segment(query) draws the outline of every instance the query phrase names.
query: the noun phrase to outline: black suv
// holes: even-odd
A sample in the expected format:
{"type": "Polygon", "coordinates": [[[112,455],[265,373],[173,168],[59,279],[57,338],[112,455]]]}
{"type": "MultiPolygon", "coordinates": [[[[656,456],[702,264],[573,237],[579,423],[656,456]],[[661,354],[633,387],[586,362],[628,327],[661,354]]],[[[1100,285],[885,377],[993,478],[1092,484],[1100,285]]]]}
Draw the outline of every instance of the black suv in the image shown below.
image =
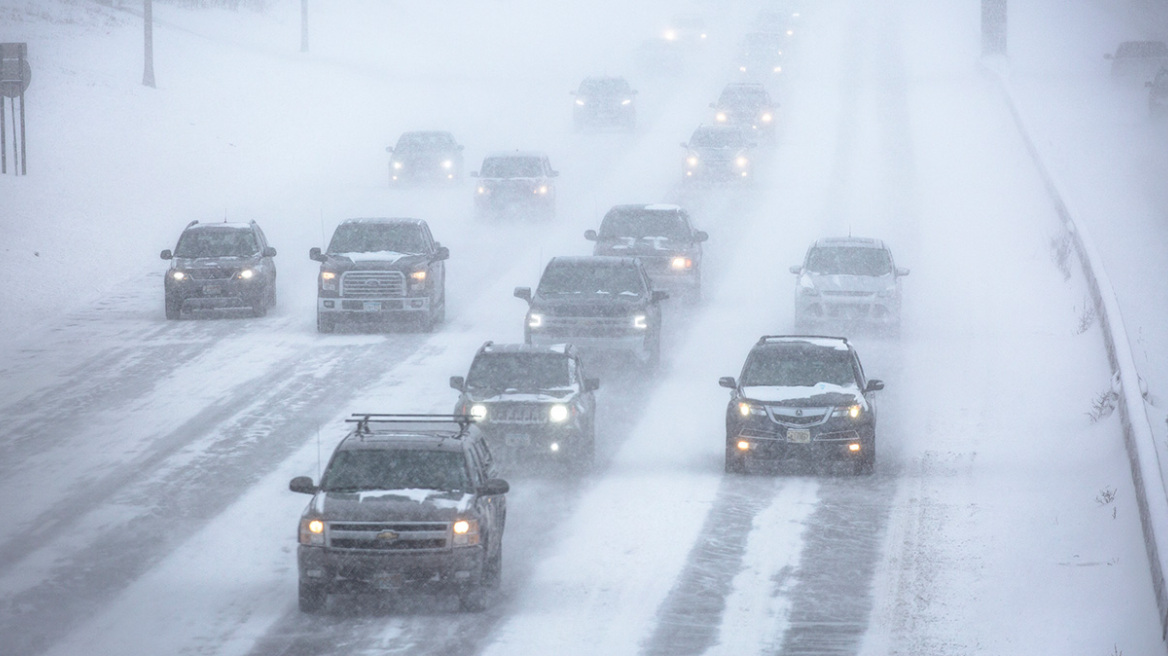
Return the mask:
{"type": "Polygon", "coordinates": [[[387,152],[392,154],[389,165],[389,178],[391,186],[412,182],[434,181],[439,182],[451,182],[461,180],[463,168],[463,146],[457,142],[451,133],[439,131],[414,131],[401,134],[395,146],[386,148],[387,152]]]}
{"type": "Polygon", "coordinates": [[[254,220],[248,223],[201,223],[193,220],[182,233],[173,252],[168,249],[161,251],[160,258],[172,262],[164,278],[165,301],[165,315],[168,320],[180,319],[184,310],[203,309],[247,308],[256,316],[264,316],[270,308],[276,305],[276,270],[273,259],[277,253],[254,220]]]}
{"type": "Polygon", "coordinates": [[[525,324],[525,343],[539,345],[571,343],[580,348],[630,353],[649,368],[656,367],[660,357],[661,319],[660,301],[668,298],[668,292],[655,290],[639,258],[593,256],[588,257],[555,257],[547,264],[534,294],[529,287],[515,287],[514,295],[530,303],[525,324]]]}
{"type": "Polygon", "coordinates": [[[817,462],[825,460],[844,460],[853,462],[856,473],[872,473],[875,463],[876,418],[875,392],[884,388],[883,381],[866,378],[855,349],[845,338],[813,336],[763,336],[748,354],[739,378],[722,377],[718,384],[732,390],[726,413],[725,469],[729,473],[744,473],[749,459],[799,459],[817,462]]]}
{"type": "Polygon", "coordinates": [[[554,216],[556,191],[554,180],[560,173],[552,168],[547,155],[540,152],[515,151],[490,154],[485,158],[480,170],[472,172],[470,176],[479,178],[475,193],[476,209],[481,212],[500,211],[513,211],[554,216]]]}
{"type": "Polygon", "coordinates": [[[634,100],[637,91],[631,88],[628,82],[622,77],[588,77],[583,80],[577,90],[570,93],[575,97],[573,117],[576,130],[591,127],[614,127],[632,130],[636,125],[636,111],[634,100]]]}
{"type": "Polygon", "coordinates": [[[676,205],[651,204],[647,205],[618,205],[609,210],[601,222],[599,231],[587,230],[584,235],[586,239],[596,242],[593,255],[634,256],[641,260],[652,281],[654,288],[680,292],[693,303],[699,300],[701,292],[701,279],[702,243],[708,239],[707,233],[692,228],[688,212],[676,205]]]}
{"type": "Polygon", "coordinates": [[[715,121],[717,125],[739,126],[768,137],[773,136],[776,119],[777,105],[771,98],[765,87],[758,83],[733,83],[725,86],[716,103],[711,103],[710,107],[715,110],[715,121]]]}
{"type": "Polygon", "coordinates": [[[595,430],[595,401],[593,392],[599,387],[599,379],[587,377],[577,349],[571,345],[539,346],[519,344],[498,344],[488,341],[476,353],[466,377],[452,376],[449,385],[460,393],[455,412],[475,417],[479,427],[493,443],[513,450],[546,454],[552,457],[568,459],[580,468],[587,468],[593,462],[595,430]]]}
{"type": "Polygon", "coordinates": [[[683,182],[689,184],[702,182],[713,183],[747,183],[752,180],[754,160],[753,150],[757,145],[756,137],[749,129],[736,126],[701,126],[694,131],[689,141],[680,145],[687,150],[683,168],[683,182]]]}
{"type": "Polygon", "coordinates": [[[444,260],[449,259],[449,250],[433,239],[428,223],[420,219],[347,219],[337,226],[325,253],[315,247],[309,251],[310,258],[321,263],[318,282],[317,325],[319,333],[333,332],[338,321],[382,321],[400,319],[419,321],[424,330],[432,330],[435,325],[444,321],[446,305],[444,260]]]}
{"type": "Polygon", "coordinates": [[[468,416],[353,414],[353,429],[336,448],[317,487],[307,475],[290,480],[291,491],[314,495],[300,518],[298,535],[299,603],[302,612],[321,611],[330,593],[435,589],[457,592],[463,609],[480,610],[485,607],[487,591],[499,585],[502,565],[502,538],[505,525],[507,482],[495,477],[491,453],[468,416]]]}

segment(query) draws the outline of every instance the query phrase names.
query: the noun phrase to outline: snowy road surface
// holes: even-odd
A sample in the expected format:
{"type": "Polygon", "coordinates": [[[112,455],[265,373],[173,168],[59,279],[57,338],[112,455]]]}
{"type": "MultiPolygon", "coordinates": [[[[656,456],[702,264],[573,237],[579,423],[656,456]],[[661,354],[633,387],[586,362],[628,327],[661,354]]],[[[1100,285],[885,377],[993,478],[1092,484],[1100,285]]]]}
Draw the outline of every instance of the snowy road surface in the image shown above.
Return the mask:
{"type": "MultiPolygon", "coordinates": [[[[1116,417],[1089,418],[1111,377],[1078,268],[1060,259],[1060,226],[995,80],[978,65],[978,10],[918,0],[807,0],[775,94],[781,102],[779,138],[764,148],[754,183],[741,189],[680,189],[680,142],[710,115],[707,105],[733,76],[732,47],[765,2],[692,4],[710,28],[711,42],[671,63],[648,59],[639,47],[679,11],[673,3],[454,2],[410,5],[353,0],[312,4],[311,53],[298,54],[299,2],[276,0],[236,11],[156,5],[157,90],[140,88],[140,3],[0,0],[0,41],[28,41],[37,76],[30,91],[29,177],[0,176],[0,233],[4,246],[0,358],[0,654],[683,654],[1144,655],[1164,652],[1120,427],[1116,417]],[[679,201],[708,233],[703,303],[666,307],[662,370],[650,379],[611,364],[600,368],[598,466],[583,477],[552,468],[512,465],[502,589],[486,612],[459,613],[456,600],[430,595],[334,597],[323,615],[304,615],[296,608],[296,522],[306,499],[286,489],[293,475],[317,475],[352,412],[449,412],[457,396],[448,386],[484,340],[519,341],[524,308],[511,288],[533,285],[549,256],[590,252],[582,236],[612,204],[679,201]],[[756,338],[793,330],[791,266],[816,237],[847,235],[881,237],[910,269],[900,335],[850,331],[869,376],[882,379],[876,475],[784,468],[731,477],[722,473],[725,395],[716,379],[735,374],[756,338]],[[423,217],[450,252],[448,321],[436,333],[315,333],[314,263],[305,256],[345,217],[386,215],[423,217]],[[266,317],[164,321],[158,255],[191,219],[257,218],[278,252],[280,305],[266,317]],[[468,170],[489,150],[546,149],[560,174],[557,217],[548,223],[475,218],[469,188],[389,190],[384,150],[403,129],[449,129],[466,144],[468,170]],[[594,73],[624,74],[638,90],[640,127],[633,133],[572,133],[567,91],[594,73]]],[[[1084,93],[1036,63],[1064,46],[1054,25],[1020,34],[1019,88],[1084,93]]],[[[1147,211],[1108,234],[1108,254],[1121,269],[1155,257],[1163,226],[1150,230],[1147,211]]],[[[1064,171],[1090,171],[1072,139],[1107,137],[1068,114],[1040,135],[1064,171]]],[[[1096,213],[1125,192],[1122,179],[1098,189],[1089,172],[1076,179],[1076,197],[1096,213]]],[[[1122,18],[1093,4],[1065,12],[1067,22],[1122,18]]],[[[1052,2],[1013,2],[1024,24],[1051,11],[1052,2]]],[[[1105,155],[1121,163],[1130,152],[1117,146],[1105,155]]]]}

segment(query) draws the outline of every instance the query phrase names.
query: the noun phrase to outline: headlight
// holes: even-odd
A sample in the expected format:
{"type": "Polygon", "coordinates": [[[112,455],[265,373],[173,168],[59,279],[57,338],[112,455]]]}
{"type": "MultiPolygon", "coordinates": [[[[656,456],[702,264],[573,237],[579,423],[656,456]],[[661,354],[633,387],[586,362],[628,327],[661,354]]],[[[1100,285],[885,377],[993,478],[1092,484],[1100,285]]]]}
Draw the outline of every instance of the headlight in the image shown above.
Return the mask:
{"type": "Polygon", "coordinates": [[[636,329],[647,329],[647,316],[644,314],[638,314],[633,316],[633,327],[636,329]]]}
{"type": "Polygon", "coordinates": [[[487,190],[485,186],[481,185],[477,187],[477,193],[481,195],[487,194],[487,190]]]}
{"type": "Polygon", "coordinates": [[[554,404],[549,409],[549,413],[548,415],[551,422],[557,423],[561,423],[567,420],[570,414],[568,406],[563,404],[554,404]]]}
{"type": "Polygon", "coordinates": [[[620,103],[624,106],[630,105],[632,101],[632,99],[625,99],[620,103]]]}
{"type": "Polygon", "coordinates": [[[692,267],[692,260],[683,256],[678,256],[671,259],[671,267],[675,270],[685,270],[692,267]]]}
{"type": "Polygon", "coordinates": [[[528,327],[535,329],[542,327],[543,319],[542,314],[534,313],[530,313],[528,316],[528,327]]]}
{"type": "Polygon", "coordinates": [[[248,280],[252,279],[255,275],[255,271],[251,269],[244,269],[239,272],[238,277],[243,280],[248,280]]]}
{"type": "Polygon", "coordinates": [[[768,112],[761,114],[761,121],[764,123],[770,123],[773,119],[773,115],[768,112]]]}
{"type": "Polygon", "coordinates": [[[776,73],[781,73],[782,71],[782,67],[780,66],[776,66],[773,68],[773,72],[776,73]]]}
{"type": "Polygon", "coordinates": [[[686,163],[691,167],[695,167],[698,165],[699,159],[697,156],[690,156],[686,158],[686,163]]]}
{"type": "Polygon", "coordinates": [[[176,270],[171,273],[172,280],[180,281],[185,280],[188,276],[182,271],[176,270]]]}
{"type": "Polygon", "coordinates": [[[397,170],[401,170],[403,167],[403,163],[399,161],[394,161],[392,164],[394,169],[397,170]]]}
{"type": "Polygon", "coordinates": [[[718,112],[715,117],[716,122],[727,122],[727,114],[724,112],[718,112]]]}
{"type": "Polygon", "coordinates": [[[548,185],[542,185],[536,189],[535,192],[538,195],[546,195],[548,192],[548,185]]]}
{"type": "Polygon", "coordinates": [[[575,102],[577,106],[583,106],[586,104],[585,100],[577,98],[575,102]]]}
{"type": "Polygon", "coordinates": [[[452,169],[453,165],[453,161],[451,160],[446,160],[442,162],[441,166],[445,169],[449,170],[452,169]]]}
{"type": "Polygon", "coordinates": [[[488,412],[487,406],[483,404],[475,404],[471,406],[469,413],[474,420],[479,421],[485,420],[487,418],[488,412]]]}
{"type": "Polygon", "coordinates": [[[758,416],[765,415],[765,410],[760,406],[756,406],[750,403],[744,401],[738,403],[738,409],[741,416],[746,417],[753,415],[758,416]]]}
{"type": "Polygon", "coordinates": [[[746,168],[749,164],[749,160],[743,156],[739,156],[736,160],[736,165],[740,168],[746,168]]]}
{"type": "Polygon", "coordinates": [[[863,411],[862,405],[856,404],[852,404],[854,405],[837,407],[833,410],[832,415],[833,418],[842,418],[847,417],[852,419],[856,419],[860,417],[863,411]]]}
{"type": "Polygon", "coordinates": [[[663,39],[670,41],[676,40],[677,34],[675,30],[666,30],[663,34],[663,39]]]}
{"type": "Polygon", "coordinates": [[[337,275],[335,272],[327,271],[322,271],[320,274],[320,280],[321,288],[325,290],[331,290],[335,291],[337,288],[337,275]]]}
{"type": "Polygon", "coordinates": [[[324,538],[324,522],[317,518],[302,518],[300,523],[299,534],[299,543],[304,545],[317,546],[323,546],[325,541],[324,538]]]}
{"type": "Polygon", "coordinates": [[[747,70],[747,67],[745,66],[740,66],[739,70],[741,71],[739,72],[744,72],[744,74],[747,70]]]}
{"type": "Polygon", "coordinates": [[[420,291],[425,289],[427,274],[426,270],[420,270],[414,271],[409,274],[411,291],[420,291]]]}
{"type": "Polygon", "coordinates": [[[471,519],[459,519],[454,522],[452,526],[453,536],[453,546],[457,547],[462,546],[471,546],[479,544],[479,528],[477,520],[471,519]]]}

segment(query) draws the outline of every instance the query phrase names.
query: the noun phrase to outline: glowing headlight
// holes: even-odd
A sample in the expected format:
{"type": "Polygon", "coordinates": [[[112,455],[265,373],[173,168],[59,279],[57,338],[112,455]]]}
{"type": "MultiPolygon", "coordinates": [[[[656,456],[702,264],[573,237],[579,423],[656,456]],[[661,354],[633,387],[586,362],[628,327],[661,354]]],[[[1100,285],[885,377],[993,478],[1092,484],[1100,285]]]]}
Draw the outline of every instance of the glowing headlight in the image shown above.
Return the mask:
{"type": "Polygon", "coordinates": [[[740,451],[746,451],[750,450],[750,442],[746,440],[739,440],[736,445],[740,451]]]}
{"type": "Polygon", "coordinates": [[[534,313],[528,314],[528,327],[533,329],[542,327],[543,319],[542,314],[534,313]]]}
{"type": "Polygon", "coordinates": [[[453,536],[453,546],[472,546],[479,544],[479,530],[478,521],[471,519],[461,519],[455,521],[452,526],[453,536]]]}
{"type": "Polygon", "coordinates": [[[414,281],[419,282],[425,282],[428,273],[424,270],[418,270],[420,271],[415,271],[410,274],[410,278],[414,281]]]}
{"type": "Polygon", "coordinates": [[[442,162],[441,166],[445,169],[450,170],[448,169],[452,169],[453,165],[453,161],[451,160],[446,160],[442,162]]]}
{"type": "Polygon", "coordinates": [[[716,122],[726,122],[728,117],[725,112],[718,112],[715,117],[716,122]]]}
{"type": "Polygon", "coordinates": [[[749,164],[749,160],[745,157],[741,156],[736,159],[736,165],[741,168],[745,168],[749,164]]]}
{"type": "Polygon", "coordinates": [[[335,291],[337,288],[337,273],[330,271],[322,271],[320,274],[320,284],[322,289],[335,291]]]}
{"type": "Polygon", "coordinates": [[[171,275],[173,279],[178,281],[185,280],[187,276],[184,271],[173,271],[171,275]]]}
{"type": "Polygon", "coordinates": [[[477,187],[477,193],[481,195],[482,194],[486,194],[487,191],[485,187],[481,185],[477,187]]]}
{"type": "Polygon", "coordinates": [[[760,406],[756,406],[744,401],[738,403],[738,409],[741,415],[744,417],[752,415],[758,415],[760,416],[765,414],[765,410],[760,406]]]}
{"type": "Polygon", "coordinates": [[[337,275],[335,272],[328,271],[324,271],[320,274],[322,281],[331,281],[336,279],[337,275]]]}
{"type": "Polygon", "coordinates": [[[781,73],[782,71],[782,67],[780,66],[776,66],[773,68],[773,72],[776,73],[781,73]]]}
{"type": "Polygon", "coordinates": [[[675,30],[670,29],[665,31],[663,35],[663,39],[671,41],[676,40],[677,34],[675,30]]]}
{"type": "Polygon", "coordinates": [[[739,70],[741,71],[739,72],[744,72],[744,74],[747,70],[746,66],[740,66],[739,70]]]}
{"type": "Polygon", "coordinates": [[[403,167],[403,163],[399,161],[394,161],[393,164],[393,168],[396,170],[401,170],[403,167]]]}
{"type": "Polygon", "coordinates": [[[245,269],[240,271],[238,275],[240,279],[246,280],[250,280],[255,276],[255,272],[251,269],[245,269]]]}
{"type": "Polygon", "coordinates": [[[857,404],[854,404],[849,406],[843,406],[835,408],[832,413],[832,416],[837,418],[848,417],[854,419],[859,418],[863,410],[861,405],[857,404]]]}
{"type": "Polygon", "coordinates": [[[630,105],[632,101],[631,99],[624,99],[621,104],[624,106],[630,105]]]}
{"type": "Polygon", "coordinates": [[[538,195],[546,195],[548,192],[548,185],[542,185],[536,189],[535,192],[538,195]]]}
{"type": "Polygon", "coordinates": [[[792,36],[794,32],[794,30],[792,29],[788,29],[786,33],[788,36],[792,36]]]}
{"type": "Polygon", "coordinates": [[[704,40],[705,39],[707,38],[707,34],[703,33],[700,36],[700,38],[704,40]]]}
{"type": "Polygon", "coordinates": [[[475,404],[471,406],[469,413],[474,420],[481,421],[487,418],[488,411],[486,406],[482,404],[475,404]]]}
{"type": "Polygon", "coordinates": [[[762,114],[761,119],[762,123],[770,123],[773,119],[773,115],[768,112],[762,114]]]}
{"type": "Polygon", "coordinates": [[[324,523],[321,519],[312,519],[302,519],[300,524],[299,535],[299,540],[300,544],[316,546],[324,546],[324,523]]]}
{"type": "Polygon", "coordinates": [[[696,156],[690,156],[686,158],[686,162],[689,166],[694,167],[698,166],[699,158],[696,156]]]}
{"type": "Polygon", "coordinates": [[[586,105],[585,100],[577,98],[575,102],[577,106],[582,106],[586,105]]]}
{"type": "Polygon", "coordinates": [[[569,410],[568,406],[561,404],[554,404],[549,409],[549,420],[556,423],[561,423],[567,420],[569,416],[569,410]]]}
{"type": "Polygon", "coordinates": [[[644,314],[638,314],[633,316],[633,327],[636,329],[647,329],[647,316],[644,314]]]}
{"type": "Polygon", "coordinates": [[[671,259],[671,267],[676,270],[682,270],[691,268],[693,262],[689,258],[678,256],[671,259]]]}

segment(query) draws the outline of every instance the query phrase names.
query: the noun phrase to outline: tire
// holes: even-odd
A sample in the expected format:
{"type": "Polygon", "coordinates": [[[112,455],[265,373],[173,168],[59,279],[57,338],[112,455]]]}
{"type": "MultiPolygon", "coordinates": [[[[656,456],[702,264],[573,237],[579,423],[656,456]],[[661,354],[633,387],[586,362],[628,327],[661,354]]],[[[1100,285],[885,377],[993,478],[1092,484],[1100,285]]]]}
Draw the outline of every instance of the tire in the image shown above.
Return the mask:
{"type": "Polygon", "coordinates": [[[318,311],[317,316],[317,329],[319,333],[333,333],[335,330],[335,319],[324,315],[318,311]]]}
{"type": "Polygon", "coordinates": [[[173,299],[170,295],[167,295],[165,301],[165,316],[167,320],[179,320],[181,316],[182,301],[173,299]]]}
{"type": "Polygon", "coordinates": [[[746,465],[744,457],[735,453],[728,447],[726,453],[724,471],[728,474],[746,474],[746,465]]]}
{"type": "Polygon", "coordinates": [[[328,594],[327,588],[321,584],[312,584],[301,581],[299,585],[299,610],[303,613],[312,614],[317,613],[323,609],[327,602],[328,594]]]}
{"type": "Polygon", "coordinates": [[[499,588],[501,584],[502,569],[503,565],[502,560],[502,547],[500,546],[494,557],[490,558],[484,566],[482,587],[488,589],[494,590],[499,588]]]}
{"type": "Polygon", "coordinates": [[[255,302],[252,307],[252,315],[257,318],[260,318],[266,316],[268,309],[268,298],[266,294],[265,297],[255,302]]]}
{"type": "Polygon", "coordinates": [[[874,440],[873,442],[864,446],[866,447],[864,456],[855,463],[855,475],[874,475],[876,456],[874,440]]]}

